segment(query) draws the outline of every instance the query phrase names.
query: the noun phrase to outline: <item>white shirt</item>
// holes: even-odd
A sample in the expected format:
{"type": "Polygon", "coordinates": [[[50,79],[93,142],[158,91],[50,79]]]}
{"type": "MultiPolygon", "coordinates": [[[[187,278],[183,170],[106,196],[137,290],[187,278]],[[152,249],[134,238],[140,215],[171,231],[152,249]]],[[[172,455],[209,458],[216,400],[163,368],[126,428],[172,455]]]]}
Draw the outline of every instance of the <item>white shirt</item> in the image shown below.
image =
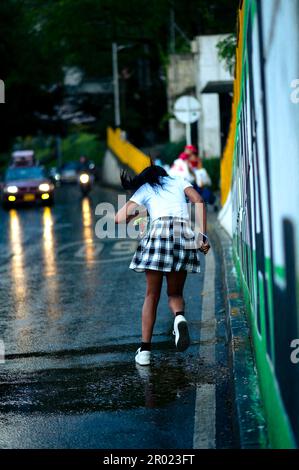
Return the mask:
{"type": "Polygon", "coordinates": [[[202,169],[195,169],[194,171],[196,178],[196,184],[200,187],[207,186],[211,186],[212,183],[210,177],[205,168],[200,168],[202,169]]]}
{"type": "Polygon", "coordinates": [[[185,219],[189,219],[188,208],[184,191],[188,187],[192,187],[192,184],[180,177],[177,176],[173,177],[161,177],[162,181],[163,187],[160,186],[152,187],[147,183],[141,186],[133,195],[130,200],[146,208],[152,221],[160,217],[177,217],[185,219]]]}
{"type": "Polygon", "coordinates": [[[179,176],[189,181],[189,182],[193,182],[194,181],[194,177],[191,173],[189,169],[187,161],[179,158],[173,162],[173,164],[168,172],[170,176],[179,176]]]}

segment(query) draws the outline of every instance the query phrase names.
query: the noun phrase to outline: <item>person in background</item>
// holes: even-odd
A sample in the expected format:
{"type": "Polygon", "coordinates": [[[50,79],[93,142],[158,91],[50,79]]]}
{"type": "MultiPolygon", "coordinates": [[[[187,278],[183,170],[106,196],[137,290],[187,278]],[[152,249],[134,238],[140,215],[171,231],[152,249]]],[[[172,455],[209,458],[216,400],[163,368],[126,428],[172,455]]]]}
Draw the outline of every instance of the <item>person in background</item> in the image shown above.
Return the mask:
{"type": "Polygon", "coordinates": [[[79,167],[80,171],[84,171],[85,169],[85,171],[89,170],[89,161],[85,155],[81,155],[79,159],[79,167]]]}
{"type": "Polygon", "coordinates": [[[201,195],[206,203],[210,204],[214,204],[215,200],[215,197],[211,189],[212,182],[207,170],[203,166],[202,159],[199,157],[197,148],[193,145],[186,145],[183,151],[173,163],[168,173],[171,176],[181,176],[193,185],[194,189],[201,195]]]}
{"type": "Polygon", "coordinates": [[[214,204],[216,198],[211,189],[212,183],[211,179],[207,171],[203,166],[202,158],[199,158],[197,154],[192,153],[189,158],[190,171],[194,173],[195,181],[194,187],[199,193],[207,204],[214,204]]]}
{"type": "Polygon", "coordinates": [[[189,157],[189,153],[184,151],[179,156],[173,163],[168,172],[169,175],[174,177],[176,176],[180,176],[185,179],[190,183],[194,183],[195,179],[194,175],[190,170],[190,168],[188,162],[189,157]]]}
{"type": "Polygon", "coordinates": [[[191,155],[198,155],[198,152],[196,146],[192,145],[186,145],[184,149],[184,151],[185,155],[186,153],[188,160],[191,155]]]}

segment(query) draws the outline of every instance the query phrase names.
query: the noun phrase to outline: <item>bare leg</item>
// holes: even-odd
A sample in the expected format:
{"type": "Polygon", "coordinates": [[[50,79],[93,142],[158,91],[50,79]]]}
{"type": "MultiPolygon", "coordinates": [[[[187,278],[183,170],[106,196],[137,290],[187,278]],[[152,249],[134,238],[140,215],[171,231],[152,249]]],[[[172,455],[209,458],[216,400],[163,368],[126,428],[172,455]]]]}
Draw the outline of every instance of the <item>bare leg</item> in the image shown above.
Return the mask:
{"type": "Polygon", "coordinates": [[[146,273],[146,280],[147,284],[146,289],[146,294],[143,306],[142,313],[142,342],[151,342],[154,325],[155,324],[157,307],[159,302],[163,279],[163,273],[159,271],[147,270],[146,273]]]}
{"type": "Polygon", "coordinates": [[[166,274],[167,279],[167,288],[168,300],[169,306],[174,315],[178,312],[184,311],[185,304],[183,296],[183,290],[187,275],[187,271],[179,271],[177,272],[173,271],[166,274]]]}

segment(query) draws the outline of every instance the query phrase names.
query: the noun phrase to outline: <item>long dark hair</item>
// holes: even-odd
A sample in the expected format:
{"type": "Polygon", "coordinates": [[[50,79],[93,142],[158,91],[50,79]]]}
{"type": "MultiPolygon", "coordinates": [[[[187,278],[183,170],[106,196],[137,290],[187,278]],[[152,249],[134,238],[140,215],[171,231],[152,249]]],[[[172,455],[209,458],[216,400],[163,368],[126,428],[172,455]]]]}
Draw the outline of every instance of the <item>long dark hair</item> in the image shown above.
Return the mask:
{"type": "Polygon", "coordinates": [[[127,190],[133,190],[135,191],[140,188],[143,184],[147,183],[154,188],[156,188],[160,186],[163,187],[163,182],[161,181],[161,177],[169,177],[166,171],[162,167],[155,165],[151,165],[143,170],[141,173],[132,178],[127,173],[127,171],[122,171],[120,177],[123,188],[127,190]]]}

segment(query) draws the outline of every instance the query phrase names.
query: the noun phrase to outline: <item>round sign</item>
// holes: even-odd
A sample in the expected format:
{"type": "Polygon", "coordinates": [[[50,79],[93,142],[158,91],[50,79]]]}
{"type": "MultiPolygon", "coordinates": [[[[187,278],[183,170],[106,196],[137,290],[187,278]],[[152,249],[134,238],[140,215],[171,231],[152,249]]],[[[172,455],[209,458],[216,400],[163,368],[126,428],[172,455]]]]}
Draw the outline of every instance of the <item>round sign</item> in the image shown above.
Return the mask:
{"type": "Polygon", "coordinates": [[[174,105],[174,114],[177,120],[185,124],[190,124],[195,122],[199,119],[200,115],[200,103],[195,97],[186,95],[181,97],[177,99],[174,105]]]}

